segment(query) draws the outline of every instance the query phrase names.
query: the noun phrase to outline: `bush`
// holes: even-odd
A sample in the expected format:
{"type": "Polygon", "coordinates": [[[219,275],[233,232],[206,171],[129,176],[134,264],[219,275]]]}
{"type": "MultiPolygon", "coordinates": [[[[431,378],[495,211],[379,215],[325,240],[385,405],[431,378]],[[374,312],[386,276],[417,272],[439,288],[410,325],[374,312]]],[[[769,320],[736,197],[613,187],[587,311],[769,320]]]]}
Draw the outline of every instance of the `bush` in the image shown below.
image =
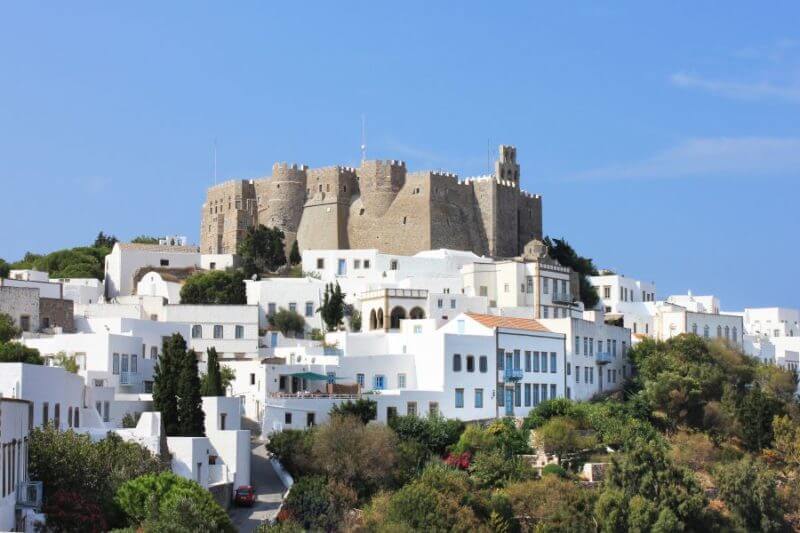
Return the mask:
{"type": "Polygon", "coordinates": [[[444,454],[448,448],[457,442],[465,427],[463,422],[455,419],[447,419],[437,416],[424,418],[411,415],[395,417],[388,423],[402,441],[413,440],[421,444],[432,453],[440,456],[444,454]]]}
{"type": "Polygon", "coordinates": [[[339,415],[344,416],[353,416],[360,420],[364,425],[377,418],[377,402],[373,400],[363,398],[359,398],[354,402],[349,400],[339,404],[335,404],[331,410],[330,415],[333,416],[339,415]]]}
{"type": "Polygon", "coordinates": [[[214,499],[211,493],[195,482],[178,476],[170,472],[162,472],[158,474],[149,474],[135,478],[123,484],[116,493],[115,501],[127,516],[130,524],[134,526],[146,523],[154,514],[159,518],[195,515],[208,531],[235,532],[236,530],[227,514],[214,499]],[[188,507],[193,512],[184,514],[188,507]]]}
{"type": "Polygon", "coordinates": [[[575,484],[552,475],[548,475],[539,480],[529,480],[509,485],[502,493],[513,511],[512,514],[522,531],[596,531],[593,509],[594,501],[594,493],[575,484]]]}
{"type": "Polygon", "coordinates": [[[327,531],[334,530],[341,519],[334,506],[324,476],[306,476],[299,479],[292,487],[288,494],[284,503],[284,508],[292,519],[306,530],[320,530],[327,531]]]}
{"type": "Polygon", "coordinates": [[[39,365],[43,365],[44,361],[40,355],[39,351],[35,348],[31,348],[17,342],[8,342],[0,345],[0,363],[23,363],[39,365]]]}
{"type": "Polygon", "coordinates": [[[13,319],[10,315],[4,313],[0,313],[0,344],[6,343],[12,339],[19,337],[21,334],[21,329],[16,326],[13,319]]]}
{"type": "Polygon", "coordinates": [[[304,334],[306,322],[304,318],[298,313],[281,307],[275,314],[269,317],[269,325],[281,332],[285,337],[289,337],[289,332],[296,336],[304,334]]]}
{"type": "Polygon", "coordinates": [[[282,465],[292,476],[296,478],[304,474],[312,472],[311,461],[311,449],[315,429],[307,430],[284,430],[280,432],[271,434],[265,448],[280,461],[282,465]]]}
{"type": "Polygon", "coordinates": [[[568,473],[562,466],[555,464],[549,464],[544,466],[542,470],[542,476],[553,475],[557,476],[561,478],[565,478],[570,477],[568,473]]]}
{"type": "Polygon", "coordinates": [[[199,273],[190,276],[181,287],[180,295],[182,304],[198,304],[209,305],[213,304],[226,305],[242,305],[246,303],[246,295],[243,275],[235,270],[230,272],[217,270],[199,273]]]}
{"type": "Polygon", "coordinates": [[[78,492],[60,489],[49,496],[43,508],[46,518],[46,525],[44,530],[48,532],[65,532],[78,531],[92,533],[100,533],[108,530],[105,517],[101,508],[96,502],[86,498],[78,492]]]}
{"type": "Polygon", "coordinates": [[[783,528],[782,511],[780,507],[775,476],[759,461],[746,457],[739,461],[720,466],[715,474],[720,497],[731,510],[747,530],[768,532],[773,531],[781,531],[783,528]]]}
{"type": "Polygon", "coordinates": [[[535,472],[527,462],[517,456],[507,457],[500,449],[479,452],[473,460],[469,468],[470,474],[479,486],[485,488],[501,488],[512,482],[536,478],[535,472]]]}

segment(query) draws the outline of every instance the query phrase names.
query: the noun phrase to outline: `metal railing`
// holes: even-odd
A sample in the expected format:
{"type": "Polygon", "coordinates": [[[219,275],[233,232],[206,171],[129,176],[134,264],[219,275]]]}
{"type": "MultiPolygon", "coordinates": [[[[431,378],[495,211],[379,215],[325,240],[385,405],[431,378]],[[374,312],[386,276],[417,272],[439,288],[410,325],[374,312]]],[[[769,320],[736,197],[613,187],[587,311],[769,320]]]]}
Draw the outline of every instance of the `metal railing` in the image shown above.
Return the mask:
{"type": "Polygon", "coordinates": [[[568,292],[553,292],[551,299],[552,302],[563,303],[572,303],[573,299],[571,294],[568,292]]]}
{"type": "Polygon", "coordinates": [[[614,358],[610,352],[598,352],[595,356],[596,364],[606,364],[611,363],[614,358]]]}
{"type": "Polygon", "coordinates": [[[268,397],[279,399],[337,399],[352,400],[361,398],[361,394],[333,394],[323,393],[301,392],[292,393],[279,392],[275,393],[270,393],[268,397]]]}
{"type": "Polygon", "coordinates": [[[523,373],[522,369],[506,368],[504,371],[504,381],[520,381],[523,377],[523,373]]]}

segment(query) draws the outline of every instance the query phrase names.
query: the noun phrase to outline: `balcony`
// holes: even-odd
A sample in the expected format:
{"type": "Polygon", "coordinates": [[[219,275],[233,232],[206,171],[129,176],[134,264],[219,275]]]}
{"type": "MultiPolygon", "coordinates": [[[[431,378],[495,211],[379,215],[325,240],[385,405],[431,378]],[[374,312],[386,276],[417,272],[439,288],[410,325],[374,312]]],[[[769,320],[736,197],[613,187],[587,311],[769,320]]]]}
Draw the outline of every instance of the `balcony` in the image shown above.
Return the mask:
{"type": "Polygon", "coordinates": [[[19,484],[17,488],[17,506],[21,508],[32,508],[37,510],[41,508],[42,503],[43,483],[40,481],[28,481],[19,484]]]}
{"type": "Polygon", "coordinates": [[[602,365],[606,364],[611,363],[614,358],[610,352],[598,352],[595,356],[596,363],[602,365]]]}
{"type": "Polygon", "coordinates": [[[120,372],[119,377],[119,385],[138,385],[140,382],[140,376],[137,371],[136,373],[132,372],[120,372]]]}
{"type": "Polygon", "coordinates": [[[504,373],[504,381],[512,381],[510,382],[520,381],[523,377],[523,373],[522,369],[505,368],[504,373]]]}
{"type": "Polygon", "coordinates": [[[573,303],[573,298],[571,294],[567,292],[554,292],[552,295],[551,301],[554,303],[566,304],[568,305],[573,303]]]}

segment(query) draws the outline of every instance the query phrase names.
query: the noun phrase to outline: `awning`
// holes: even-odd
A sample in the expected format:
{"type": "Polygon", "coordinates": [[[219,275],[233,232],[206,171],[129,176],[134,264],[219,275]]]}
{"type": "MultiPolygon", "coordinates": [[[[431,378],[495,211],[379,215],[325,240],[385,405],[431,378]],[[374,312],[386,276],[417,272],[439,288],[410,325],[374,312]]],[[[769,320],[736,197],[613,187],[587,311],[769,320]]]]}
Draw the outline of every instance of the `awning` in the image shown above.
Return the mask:
{"type": "Polygon", "coordinates": [[[328,381],[332,379],[337,380],[343,380],[349,378],[342,377],[338,377],[325,375],[313,372],[299,372],[295,373],[289,374],[289,376],[312,381],[328,381]]]}

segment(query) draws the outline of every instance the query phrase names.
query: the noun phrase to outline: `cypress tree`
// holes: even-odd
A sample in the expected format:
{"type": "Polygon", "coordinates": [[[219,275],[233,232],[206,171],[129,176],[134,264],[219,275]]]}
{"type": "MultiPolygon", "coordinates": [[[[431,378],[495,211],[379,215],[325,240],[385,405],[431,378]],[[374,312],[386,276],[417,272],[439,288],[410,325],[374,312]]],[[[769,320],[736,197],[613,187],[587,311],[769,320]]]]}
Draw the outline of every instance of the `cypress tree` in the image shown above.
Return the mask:
{"type": "Polygon", "coordinates": [[[296,265],[301,263],[302,259],[301,255],[299,251],[299,245],[297,240],[295,240],[292,245],[289,256],[289,261],[291,265],[296,265]]]}
{"type": "Polygon", "coordinates": [[[207,372],[202,382],[202,396],[224,396],[225,393],[222,387],[220,369],[217,352],[214,346],[207,349],[207,372]]]}
{"type": "Polygon", "coordinates": [[[184,354],[181,362],[177,390],[178,428],[180,436],[204,436],[204,413],[202,409],[202,403],[200,387],[200,380],[198,372],[197,356],[195,350],[190,350],[184,354]]]}
{"type": "Polygon", "coordinates": [[[179,428],[178,423],[177,387],[180,369],[180,364],[186,353],[186,343],[183,337],[176,333],[164,341],[162,348],[162,354],[156,364],[154,370],[153,399],[154,409],[160,412],[167,436],[178,435],[179,428]]]}

